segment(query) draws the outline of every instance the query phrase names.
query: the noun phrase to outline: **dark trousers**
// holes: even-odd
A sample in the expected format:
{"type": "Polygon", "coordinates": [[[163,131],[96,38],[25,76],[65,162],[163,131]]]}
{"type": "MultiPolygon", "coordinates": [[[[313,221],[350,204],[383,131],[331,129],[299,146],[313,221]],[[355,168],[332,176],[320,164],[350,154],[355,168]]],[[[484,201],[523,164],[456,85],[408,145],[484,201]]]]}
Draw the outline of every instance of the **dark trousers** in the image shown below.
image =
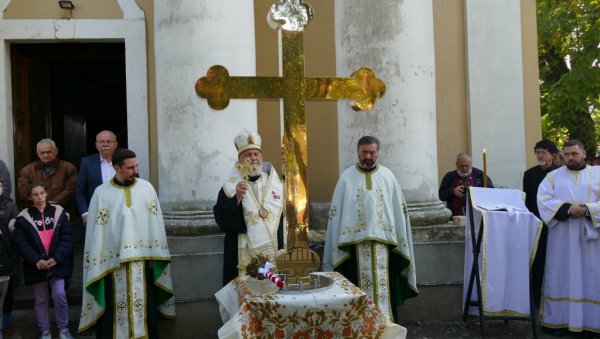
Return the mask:
{"type": "Polygon", "coordinates": [[[541,232],[538,244],[537,252],[532,265],[531,272],[531,292],[534,303],[536,307],[540,306],[543,284],[545,266],[546,256],[546,252],[548,232],[548,227],[544,224],[541,232]]]}

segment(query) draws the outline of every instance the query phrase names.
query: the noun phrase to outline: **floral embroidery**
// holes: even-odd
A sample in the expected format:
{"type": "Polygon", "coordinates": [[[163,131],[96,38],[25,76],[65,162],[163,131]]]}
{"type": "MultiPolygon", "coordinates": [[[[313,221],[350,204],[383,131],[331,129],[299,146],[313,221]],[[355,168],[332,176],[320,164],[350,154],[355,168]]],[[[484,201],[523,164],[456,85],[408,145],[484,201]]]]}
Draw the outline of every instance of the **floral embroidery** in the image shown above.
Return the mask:
{"type": "Polygon", "coordinates": [[[108,223],[109,217],[109,212],[107,208],[100,208],[96,217],[96,223],[99,225],[104,225],[108,223]]]}
{"type": "Polygon", "coordinates": [[[331,308],[326,304],[316,308],[312,305],[290,309],[283,304],[282,294],[266,294],[256,295],[248,288],[247,279],[234,279],[234,286],[238,294],[240,306],[239,311],[241,324],[240,329],[242,338],[294,338],[302,339],[307,338],[380,338],[387,325],[388,319],[363,292],[338,273],[331,272],[323,274],[336,281],[338,288],[342,287],[345,294],[354,296],[348,302],[343,305],[343,309],[331,308]]]}
{"type": "Polygon", "coordinates": [[[152,200],[147,203],[148,208],[150,213],[156,215],[158,214],[158,206],[156,200],[152,200]]]}

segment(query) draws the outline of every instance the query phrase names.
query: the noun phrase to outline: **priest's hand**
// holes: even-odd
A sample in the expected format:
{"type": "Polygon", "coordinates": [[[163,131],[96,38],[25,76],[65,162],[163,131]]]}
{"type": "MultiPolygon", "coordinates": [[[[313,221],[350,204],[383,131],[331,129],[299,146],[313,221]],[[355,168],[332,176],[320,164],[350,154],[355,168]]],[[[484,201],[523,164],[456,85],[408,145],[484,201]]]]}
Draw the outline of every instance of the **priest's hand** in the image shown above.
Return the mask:
{"type": "Polygon", "coordinates": [[[457,197],[462,199],[464,196],[464,186],[458,186],[453,189],[453,194],[457,197]]]}
{"type": "Polygon", "coordinates": [[[240,203],[249,188],[249,186],[247,182],[242,180],[243,181],[239,181],[236,186],[236,196],[238,204],[240,203]]]}
{"type": "Polygon", "coordinates": [[[570,208],[569,211],[569,215],[573,218],[578,218],[583,217],[585,216],[587,211],[587,207],[584,205],[577,204],[573,204],[570,208]]]}

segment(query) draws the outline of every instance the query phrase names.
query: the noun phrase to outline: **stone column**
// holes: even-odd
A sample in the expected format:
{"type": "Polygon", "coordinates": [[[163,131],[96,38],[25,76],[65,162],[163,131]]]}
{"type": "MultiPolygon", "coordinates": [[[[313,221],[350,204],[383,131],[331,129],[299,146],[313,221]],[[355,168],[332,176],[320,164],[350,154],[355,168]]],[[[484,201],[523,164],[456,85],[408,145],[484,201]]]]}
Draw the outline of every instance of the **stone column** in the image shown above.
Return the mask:
{"type": "Polygon", "coordinates": [[[525,110],[523,56],[523,44],[521,23],[522,17],[520,0],[466,0],[465,5],[465,16],[467,47],[468,99],[469,117],[470,151],[473,156],[473,165],[482,169],[482,149],[486,148],[488,174],[496,186],[507,186],[513,188],[522,189],[522,176],[526,166],[525,162],[526,152],[531,152],[534,145],[525,145],[525,110]]]}
{"type": "Polygon", "coordinates": [[[188,0],[159,0],[154,2],[154,16],[157,112],[157,128],[160,198],[163,209],[168,210],[194,209],[211,210],[220,189],[237,155],[233,141],[234,136],[244,129],[257,129],[256,100],[232,100],[226,110],[216,111],[210,108],[205,100],[197,96],[194,87],[196,80],[205,75],[209,67],[217,64],[225,66],[232,76],[254,76],[256,72],[253,2],[236,2],[234,6],[230,1],[188,0]]]}
{"type": "Polygon", "coordinates": [[[362,135],[374,135],[381,139],[380,162],[395,174],[409,204],[409,210],[412,226],[443,224],[450,218],[449,212],[438,198],[437,168],[435,68],[432,0],[339,0],[335,2],[336,14],[336,35],[337,77],[349,76],[351,72],[361,66],[371,67],[387,86],[386,94],[373,110],[365,112],[354,112],[347,101],[338,103],[340,171],[357,162],[356,143],[362,135]]]}
{"type": "Polygon", "coordinates": [[[256,100],[232,100],[226,110],[214,111],[195,91],[195,83],[212,65],[224,65],[232,76],[256,76],[253,3],[249,1],[179,0],[154,0],[154,15],[157,124],[159,195],[169,238],[169,245],[172,256],[172,271],[178,315],[175,320],[161,328],[161,335],[168,337],[187,337],[192,329],[196,336],[216,337],[221,321],[214,295],[222,286],[223,234],[214,222],[212,210],[218,193],[237,156],[233,140],[236,134],[246,128],[256,130],[257,126],[256,100]],[[202,321],[198,324],[198,314],[202,314],[202,321]]]}

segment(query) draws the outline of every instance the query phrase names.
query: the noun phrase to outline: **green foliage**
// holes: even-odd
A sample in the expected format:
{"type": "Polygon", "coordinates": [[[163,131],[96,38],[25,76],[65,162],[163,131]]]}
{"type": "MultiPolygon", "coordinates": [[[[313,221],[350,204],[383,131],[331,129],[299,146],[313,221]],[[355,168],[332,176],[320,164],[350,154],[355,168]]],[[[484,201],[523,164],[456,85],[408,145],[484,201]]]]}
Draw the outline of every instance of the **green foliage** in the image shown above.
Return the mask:
{"type": "Polygon", "coordinates": [[[597,149],[597,142],[600,130],[600,117],[598,111],[600,104],[600,0],[537,0],[538,47],[540,78],[542,125],[543,136],[561,144],[567,139],[572,138],[580,140],[585,144],[589,154],[594,154],[597,149]]]}

